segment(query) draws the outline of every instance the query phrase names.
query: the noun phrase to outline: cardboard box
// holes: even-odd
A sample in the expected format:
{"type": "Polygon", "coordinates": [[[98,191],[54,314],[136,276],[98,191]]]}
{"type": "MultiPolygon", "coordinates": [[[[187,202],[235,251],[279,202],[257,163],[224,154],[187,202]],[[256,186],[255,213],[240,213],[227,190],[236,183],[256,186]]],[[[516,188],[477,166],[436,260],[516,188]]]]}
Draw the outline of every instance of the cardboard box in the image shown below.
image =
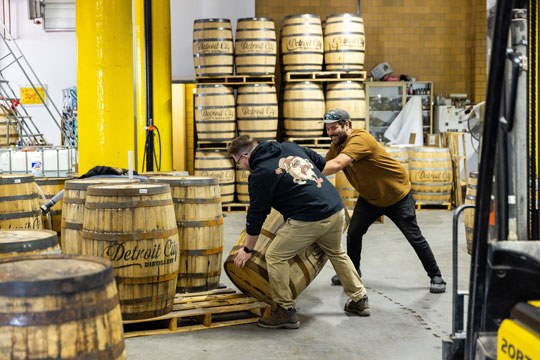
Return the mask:
{"type": "Polygon", "coordinates": [[[432,147],[440,147],[440,138],[439,134],[425,134],[425,146],[432,147]]]}

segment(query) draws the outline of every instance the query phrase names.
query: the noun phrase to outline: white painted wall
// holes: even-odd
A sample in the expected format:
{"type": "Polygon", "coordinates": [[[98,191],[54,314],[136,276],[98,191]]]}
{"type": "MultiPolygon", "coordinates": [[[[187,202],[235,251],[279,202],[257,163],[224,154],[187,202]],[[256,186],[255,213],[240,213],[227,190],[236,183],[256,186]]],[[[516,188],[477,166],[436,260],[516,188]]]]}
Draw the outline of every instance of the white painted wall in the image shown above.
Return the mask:
{"type": "MultiPolygon", "coordinates": [[[[76,37],[75,32],[45,32],[42,25],[34,24],[28,17],[27,0],[11,0],[11,10],[12,32],[20,49],[47,90],[60,112],[62,103],[62,89],[76,85],[76,37]]],[[[35,124],[49,142],[56,145],[60,145],[60,131],[46,111],[43,105],[27,105],[25,107],[32,117],[35,124]]],[[[14,64],[4,71],[4,77],[9,80],[11,86],[20,97],[19,87],[28,85],[26,78],[18,66],[14,64]]],[[[0,63],[2,67],[14,59],[10,56],[0,63]]],[[[6,49],[2,41],[0,48],[3,57],[6,53],[6,49]]],[[[14,47],[11,41],[9,47],[14,47]]]]}
{"type": "MultiPolygon", "coordinates": [[[[12,12],[12,31],[16,37],[16,42],[40,79],[47,89],[53,101],[61,112],[62,102],[62,89],[76,85],[77,77],[77,63],[76,32],[45,32],[42,25],[34,24],[28,17],[27,0],[11,0],[12,12]]],[[[227,18],[231,20],[234,34],[237,19],[245,17],[253,17],[255,13],[255,0],[171,0],[171,38],[172,80],[191,78],[195,78],[192,56],[192,38],[193,20],[203,18],[227,18]]],[[[31,105],[26,107],[39,129],[45,136],[48,141],[55,145],[60,145],[60,132],[47,114],[42,105],[31,105]]],[[[19,86],[29,84],[18,67],[12,66],[3,73],[14,89],[19,92],[19,86]]],[[[6,54],[5,46],[1,42],[0,47],[0,57],[6,54]]],[[[10,61],[6,59],[0,62],[0,68],[10,61]]]]}

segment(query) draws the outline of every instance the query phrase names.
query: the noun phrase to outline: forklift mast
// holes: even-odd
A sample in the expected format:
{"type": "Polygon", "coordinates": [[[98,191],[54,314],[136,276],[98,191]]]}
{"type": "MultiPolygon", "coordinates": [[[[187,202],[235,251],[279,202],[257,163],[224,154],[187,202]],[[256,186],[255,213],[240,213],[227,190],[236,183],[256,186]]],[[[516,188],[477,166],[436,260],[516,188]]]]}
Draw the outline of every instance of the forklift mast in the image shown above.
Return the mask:
{"type": "MultiPolygon", "coordinates": [[[[497,330],[512,328],[513,324],[508,325],[509,319],[526,318],[527,328],[540,339],[540,308],[533,306],[531,300],[540,300],[540,243],[538,201],[538,47],[538,1],[497,0],[487,87],[485,111],[479,166],[469,284],[469,296],[466,329],[460,333],[456,332],[463,320],[455,313],[463,310],[463,300],[456,301],[458,290],[454,288],[453,333],[450,339],[443,341],[443,359],[495,359],[498,351],[497,330]],[[529,49],[521,53],[508,48],[512,16],[517,13],[522,17],[528,17],[528,35],[519,48],[529,49]],[[513,170],[517,162],[514,154],[524,142],[528,142],[526,168],[527,190],[520,188],[521,175],[513,170]],[[526,222],[516,220],[516,195],[525,193],[526,222]],[[496,229],[490,233],[489,225],[493,195],[495,200],[496,229]],[[524,113],[526,107],[526,116],[515,117],[516,112],[524,113]],[[518,97],[527,101],[516,102],[518,97]],[[514,9],[527,9],[515,12],[514,9]],[[516,234],[520,234],[519,241],[516,234]]],[[[454,282],[457,277],[457,218],[466,205],[457,209],[454,218],[454,282]]]]}

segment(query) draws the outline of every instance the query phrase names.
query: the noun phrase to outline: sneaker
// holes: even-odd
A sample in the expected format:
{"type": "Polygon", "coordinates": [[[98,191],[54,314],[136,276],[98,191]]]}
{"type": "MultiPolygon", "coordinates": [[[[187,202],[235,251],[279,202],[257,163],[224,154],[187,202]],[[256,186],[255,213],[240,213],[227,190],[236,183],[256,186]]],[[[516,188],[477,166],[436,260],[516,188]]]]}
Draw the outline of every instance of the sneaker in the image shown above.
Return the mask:
{"type": "Polygon", "coordinates": [[[275,310],[271,309],[271,315],[267,317],[260,318],[258,321],[258,325],[259,327],[275,329],[281,328],[292,329],[298,329],[300,325],[298,317],[294,308],[285,309],[279,306],[275,310]]]}
{"type": "MultiPolygon", "coordinates": [[[[337,286],[342,285],[342,284],[339,278],[336,273],[331,279],[331,284],[335,286],[337,286]]],[[[359,269],[358,268],[358,273],[361,278],[362,274],[361,276],[361,270],[359,269]]]]}
{"type": "Polygon", "coordinates": [[[364,295],[362,298],[357,301],[353,301],[350,297],[349,299],[345,305],[344,309],[345,311],[355,313],[360,316],[368,316],[370,315],[370,311],[368,299],[367,295],[364,295]]]}
{"type": "Polygon", "coordinates": [[[430,286],[430,292],[433,293],[444,293],[446,289],[446,283],[442,278],[441,276],[435,276],[431,279],[430,286]]]}

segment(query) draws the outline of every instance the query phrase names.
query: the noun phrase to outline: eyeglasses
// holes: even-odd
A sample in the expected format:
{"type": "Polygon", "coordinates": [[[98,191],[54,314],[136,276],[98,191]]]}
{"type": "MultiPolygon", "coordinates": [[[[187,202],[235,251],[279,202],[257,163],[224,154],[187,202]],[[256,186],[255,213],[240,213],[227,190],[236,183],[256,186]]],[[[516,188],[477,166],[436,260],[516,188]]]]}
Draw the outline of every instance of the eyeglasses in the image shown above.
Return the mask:
{"type": "Polygon", "coordinates": [[[248,153],[243,153],[245,154],[241,154],[238,158],[237,160],[234,160],[234,158],[232,159],[236,162],[235,163],[236,167],[240,167],[240,164],[239,163],[242,158],[244,155],[248,155],[248,153]]]}

